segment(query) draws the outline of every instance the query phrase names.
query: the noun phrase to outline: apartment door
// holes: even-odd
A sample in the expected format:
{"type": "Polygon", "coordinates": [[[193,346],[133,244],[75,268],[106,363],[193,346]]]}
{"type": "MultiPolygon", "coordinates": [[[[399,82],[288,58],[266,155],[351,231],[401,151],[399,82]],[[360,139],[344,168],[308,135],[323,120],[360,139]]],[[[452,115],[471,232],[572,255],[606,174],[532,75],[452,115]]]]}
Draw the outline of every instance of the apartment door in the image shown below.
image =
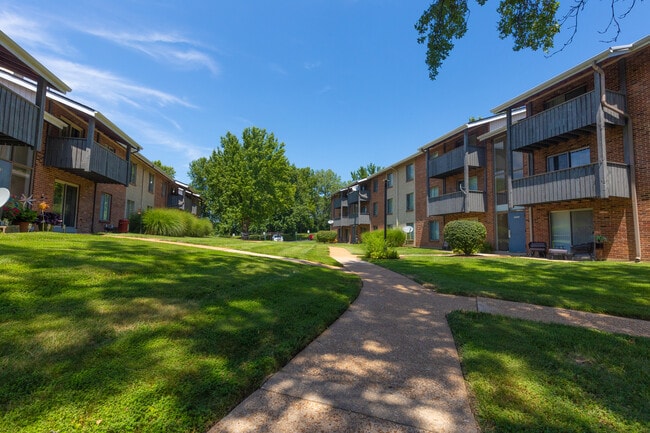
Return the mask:
{"type": "Polygon", "coordinates": [[[509,252],[514,253],[522,253],[526,252],[525,229],[525,211],[510,211],[508,214],[509,247],[509,252]]]}
{"type": "Polygon", "coordinates": [[[55,213],[61,214],[63,220],[63,224],[67,227],[76,227],[76,221],[79,187],[76,185],[71,184],[55,181],[53,204],[52,208],[55,213]]]}

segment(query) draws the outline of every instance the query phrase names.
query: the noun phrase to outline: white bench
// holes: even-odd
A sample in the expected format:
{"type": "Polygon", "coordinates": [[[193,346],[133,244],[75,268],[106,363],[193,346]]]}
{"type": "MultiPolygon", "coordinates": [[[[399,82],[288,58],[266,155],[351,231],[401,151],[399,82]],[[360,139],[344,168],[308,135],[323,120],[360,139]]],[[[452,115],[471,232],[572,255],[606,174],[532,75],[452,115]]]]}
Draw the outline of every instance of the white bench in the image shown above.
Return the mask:
{"type": "Polygon", "coordinates": [[[568,256],[568,251],[567,249],[555,248],[550,248],[547,253],[549,258],[554,259],[556,255],[557,256],[562,256],[562,258],[566,260],[568,256]]]}

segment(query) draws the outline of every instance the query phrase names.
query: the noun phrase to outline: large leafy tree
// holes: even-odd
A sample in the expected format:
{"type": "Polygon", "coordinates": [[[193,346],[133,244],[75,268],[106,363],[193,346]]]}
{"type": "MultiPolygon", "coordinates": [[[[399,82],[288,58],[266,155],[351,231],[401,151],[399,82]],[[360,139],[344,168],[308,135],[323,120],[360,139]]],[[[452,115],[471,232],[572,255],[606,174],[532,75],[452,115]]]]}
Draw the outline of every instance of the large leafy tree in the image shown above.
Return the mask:
{"type": "MultiPolygon", "coordinates": [[[[501,0],[497,10],[500,17],[498,23],[499,38],[513,37],[514,41],[513,49],[517,51],[526,48],[548,52],[554,48],[554,38],[565,26],[571,32],[564,45],[565,46],[571,42],[578,28],[578,19],[589,0],[574,0],[565,13],[559,13],[559,0],[501,0]]],[[[470,9],[467,0],[435,0],[428,7],[414,26],[418,33],[418,43],[427,45],[426,63],[428,66],[430,78],[434,81],[443,62],[448,56],[454,45],[453,40],[462,38],[466,33],[470,9]]],[[[620,32],[620,20],[626,17],[635,5],[636,0],[608,0],[611,6],[609,19],[603,33],[613,35],[608,42],[615,41],[620,32]]],[[[476,0],[478,5],[483,6],[488,0],[476,0]]]]}
{"type": "Polygon", "coordinates": [[[330,169],[325,170],[319,170],[314,173],[316,188],[317,203],[316,208],[316,215],[315,220],[316,228],[320,230],[324,230],[330,228],[327,222],[330,218],[331,214],[331,197],[333,193],[343,188],[344,184],[339,175],[338,175],[330,169]]]}
{"type": "Polygon", "coordinates": [[[241,139],[229,132],[221,139],[221,147],[213,151],[209,158],[204,157],[194,161],[190,165],[189,175],[192,181],[192,186],[199,190],[204,200],[206,209],[223,233],[239,231],[247,234],[252,226],[260,227],[276,215],[281,214],[292,207],[296,188],[292,178],[294,169],[285,156],[284,143],[279,143],[273,134],[256,127],[244,129],[241,139]]]}

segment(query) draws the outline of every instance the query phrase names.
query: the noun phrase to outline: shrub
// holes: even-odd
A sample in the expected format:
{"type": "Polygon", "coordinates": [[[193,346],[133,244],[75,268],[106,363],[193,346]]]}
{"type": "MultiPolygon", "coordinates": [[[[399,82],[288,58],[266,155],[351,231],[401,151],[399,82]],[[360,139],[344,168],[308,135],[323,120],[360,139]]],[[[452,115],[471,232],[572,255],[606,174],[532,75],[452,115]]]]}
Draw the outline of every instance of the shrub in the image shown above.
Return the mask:
{"type": "Polygon", "coordinates": [[[148,234],[167,236],[178,236],[204,237],[213,234],[212,223],[206,219],[200,219],[189,213],[176,209],[152,209],[145,212],[142,216],[142,221],[143,231],[148,234]]]}
{"type": "Polygon", "coordinates": [[[481,248],[486,237],[486,227],[481,223],[476,221],[458,220],[447,224],[444,229],[444,238],[454,252],[469,255],[477,253],[481,248]]]}
{"type": "MultiPolygon", "coordinates": [[[[406,240],[406,233],[400,229],[394,228],[392,229],[388,229],[386,235],[386,242],[388,247],[392,247],[394,248],[403,246],[406,240]]],[[[383,238],[383,233],[382,236],[383,238]]]]}
{"type": "Polygon", "coordinates": [[[480,251],[482,253],[491,253],[494,251],[492,245],[489,241],[485,240],[486,241],[483,241],[480,251]]]}
{"type": "Polygon", "coordinates": [[[362,234],[362,243],[366,251],[365,256],[366,258],[379,259],[398,259],[399,255],[393,246],[389,245],[387,232],[387,239],[384,241],[383,232],[378,230],[376,231],[367,232],[362,234]]]}
{"type": "Polygon", "coordinates": [[[335,231],[318,231],[316,234],[316,239],[318,242],[327,243],[335,243],[337,239],[337,232],[335,231]]]}

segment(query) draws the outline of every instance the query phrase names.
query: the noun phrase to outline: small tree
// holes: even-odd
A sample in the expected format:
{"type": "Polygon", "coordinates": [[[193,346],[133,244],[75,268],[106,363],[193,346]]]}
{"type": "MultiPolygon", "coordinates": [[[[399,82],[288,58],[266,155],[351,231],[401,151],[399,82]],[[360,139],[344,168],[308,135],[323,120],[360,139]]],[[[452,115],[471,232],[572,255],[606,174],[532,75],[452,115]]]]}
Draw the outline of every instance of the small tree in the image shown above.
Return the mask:
{"type": "Polygon", "coordinates": [[[444,238],[454,252],[469,255],[477,253],[481,248],[486,237],[486,229],[484,225],[478,221],[458,220],[447,224],[444,229],[444,238]]]}

